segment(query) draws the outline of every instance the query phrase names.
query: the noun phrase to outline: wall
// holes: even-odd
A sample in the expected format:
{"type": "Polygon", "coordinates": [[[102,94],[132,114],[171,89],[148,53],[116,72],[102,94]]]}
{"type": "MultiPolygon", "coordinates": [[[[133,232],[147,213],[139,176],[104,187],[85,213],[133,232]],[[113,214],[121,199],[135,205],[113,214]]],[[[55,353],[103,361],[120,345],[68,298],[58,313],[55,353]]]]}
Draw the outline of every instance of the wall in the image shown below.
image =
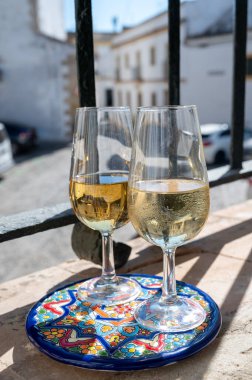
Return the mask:
{"type": "Polygon", "coordinates": [[[114,35],[113,33],[109,34],[98,33],[94,33],[94,54],[95,58],[96,88],[96,100],[97,106],[107,106],[106,90],[112,89],[113,93],[113,102],[115,98],[114,88],[115,76],[115,63],[112,48],[111,50],[112,39],[114,35]]]}
{"type": "Polygon", "coordinates": [[[148,21],[122,33],[113,39],[113,46],[114,63],[120,56],[120,80],[115,82],[115,89],[116,95],[115,99],[116,105],[121,105],[125,104],[131,106],[133,109],[139,106],[138,95],[141,92],[142,104],[147,106],[152,105],[152,94],[156,93],[156,104],[161,105],[165,104],[164,91],[168,90],[167,77],[167,59],[167,45],[168,41],[167,20],[167,14],[162,14],[148,21]],[[155,48],[155,64],[151,65],[150,55],[151,48],[155,48]],[[137,59],[137,53],[140,53],[140,67],[137,59]],[[130,104],[129,105],[127,93],[131,94],[130,104]],[[140,70],[139,79],[136,75],[139,66],[140,70]],[[129,63],[127,68],[126,61],[127,55],[129,63]],[[123,99],[120,99],[119,92],[121,93],[123,99]]]}
{"type": "Polygon", "coordinates": [[[195,0],[191,2],[187,2],[184,8],[184,15],[187,19],[187,34],[192,36],[199,35],[203,33],[225,14],[233,6],[234,0],[195,0]]]}
{"type": "Polygon", "coordinates": [[[67,58],[75,53],[74,47],[65,43],[44,36],[37,32],[34,14],[34,2],[29,0],[10,0],[0,2],[0,67],[2,71],[2,79],[0,83],[0,120],[23,124],[36,127],[40,140],[63,141],[68,140],[69,129],[71,124],[71,117],[67,114],[68,108],[67,99],[70,95],[67,91],[68,75],[69,69],[66,64],[67,58]],[[13,19],[13,15],[19,16],[13,19]]]}
{"type": "MultiPolygon", "coordinates": [[[[196,104],[198,108],[201,123],[223,122],[231,123],[232,91],[233,63],[233,40],[231,35],[226,35],[187,41],[181,50],[181,76],[183,80],[181,84],[181,103],[188,104],[196,104]]],[[[252,97],[252,80],[246,80],[246,97],[245,120],[247,126],[252,128],[252,111],[251,107],[252,97]]],[[[248,32],[247,52],[252,54],[252,35],[248,32]]]]}
{"type": "MultiPolygon", "coordinates": [[[[197,104],[201,123],[218,122],[231,122],[233,62],[233,38],[231,34],[226,34],[197,38],[190,38],[189,31],[193,34],[202,33],[211,25],[220,18],[221,14],[230,9],[230,0],[220,1],[209,1],[206,13],[206,2],[198,1],[184,4],[182,8],[183,21],[181,25],[181,104],[197,104]]],[[[157,105],[167,104],[164,93],[168,90],[168,77],[164,71],[164,66],[167,54],[166,48],[168,39],[167,22],[167,14],[162,14],[129,30],[124,31],[113,38],[112,45],[113,61],[114,66],[120,56],[120,80],[115,80],[114,86],[115,90],[115,105],[130,105],[134,110],[138,105],[138,93],[142,94],[142,105],[148,106],[152,105],[151,94],[156,92],[157,105]],[[137,67],[136,57],[137,51],[141,51],[141,80],[134,80],[133,70],[137,67]],[[155,45],[157,62],[154,66],[150,65],[150,47],[155,45]],[[129,56],[129,68],[125,64],[125,55],[129,56]],[[127,93],[131,94],[129,103],[127,93]]],[[[246,125],[252,128],[252,79],[246,79],[246,125]]],[[[248,32],[247,53],[252,55],[252,33],[248,32]]],[[[251,20],[252,10],[252,0],[250,0],[248,20],[251,20]]]]}
{"type": "Polygon", "coordinates": [[[37,3],[37,19],[38,27],[39,31],[43,34],[60,40],[65,41],[67,37],[67,34],[65,30],[64,21],[64,12],[63,14],[64,6],[64,0],[35,0],[37,3]]]}

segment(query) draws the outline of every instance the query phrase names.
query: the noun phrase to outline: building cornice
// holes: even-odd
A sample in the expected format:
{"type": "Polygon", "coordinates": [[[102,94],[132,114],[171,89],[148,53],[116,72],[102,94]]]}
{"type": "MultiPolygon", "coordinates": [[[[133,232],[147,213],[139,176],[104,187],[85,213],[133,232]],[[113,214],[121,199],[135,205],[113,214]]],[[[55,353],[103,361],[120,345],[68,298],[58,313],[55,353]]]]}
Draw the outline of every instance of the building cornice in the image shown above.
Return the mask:
{"type": "MultiPolygon", "coordinates": [[[[115,43],[112,42],[112,49],[114,49],[125,45],[130,44],[135,41],[145,39],[151,36],[152,36],[166,32],[168,33],[168,27],[160,27],[145,33],[144,33],[140,35],[133,36],[129,39],[121,42],[115,43]]],[[[167,37],[168,39],[168,35],[167,33],[167,37]]]]}
{"type": "MultiPolygon", "coordinates": [[[[222,44],[228,42],[233,42],[233,33],[221,33],[223,34],[209,35],[208,35],[187,36],[185,40],[185,45],[198,47],[206,47],[209,45],[222,44]]],[[[248,29],[247,40],[252,39],[252,29],[248,29]]]]}

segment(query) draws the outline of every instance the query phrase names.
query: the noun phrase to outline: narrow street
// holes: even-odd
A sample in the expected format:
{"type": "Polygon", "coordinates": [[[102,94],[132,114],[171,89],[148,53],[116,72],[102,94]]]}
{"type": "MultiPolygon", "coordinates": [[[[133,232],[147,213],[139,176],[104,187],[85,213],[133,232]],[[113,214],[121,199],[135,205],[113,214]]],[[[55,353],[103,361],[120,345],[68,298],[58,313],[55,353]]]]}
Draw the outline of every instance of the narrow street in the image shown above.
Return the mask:
{"type": "MultiPolygon", "coordinates": [[[[52,205],[68,201],[68,186],[71,152],[71,146],[58,147],[48,145],[45,147],[41,146],[29,154],[18,156],[16,164],[6,175],[0,182],[0,198],[1,200],[0,215],[4,216],[30,210],[52,205]]],[[[76,259],[76,256],[71,247],[71,238],[72,226],[67,226],[53,230],[2,243],[0,247],[0,282],[6,281],[44,268],[49,267],[66,260],[76,259]]],[[[232,204],[241,202],[248,198],[250,189],[248,180],[243,180],[229,184],[217,187],[211,190],[211,207],[213,211],[222,208],[226,207],[232,204]]],[[[129,225],[115,233],[117,240],[124,241],[133,236],[134,232],[133,228],[129,225]]]]}

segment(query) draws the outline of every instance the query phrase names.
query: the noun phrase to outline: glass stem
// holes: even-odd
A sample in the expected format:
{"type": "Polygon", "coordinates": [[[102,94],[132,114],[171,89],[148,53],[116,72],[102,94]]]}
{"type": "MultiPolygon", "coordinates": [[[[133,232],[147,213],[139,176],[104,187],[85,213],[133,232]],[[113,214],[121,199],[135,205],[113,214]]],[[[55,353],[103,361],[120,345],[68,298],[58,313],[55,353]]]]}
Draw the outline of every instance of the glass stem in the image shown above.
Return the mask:
{"type": "Polygon", "coordinates": [[[116,278],[114,261],[113,242],[112,238],[110,234],[102,234],[102,281],[106,283],[114,281],[116,278]]]}
{"type": "Polygon", "coordinates": [[[161,304],[162,303],[173,303],[176,301],[177,297],[176,287],[175,268],[175,252],[176,248],[170,248],[168,249],[163,249],[163,278],[162,295],[160,299],[161,304]]]}

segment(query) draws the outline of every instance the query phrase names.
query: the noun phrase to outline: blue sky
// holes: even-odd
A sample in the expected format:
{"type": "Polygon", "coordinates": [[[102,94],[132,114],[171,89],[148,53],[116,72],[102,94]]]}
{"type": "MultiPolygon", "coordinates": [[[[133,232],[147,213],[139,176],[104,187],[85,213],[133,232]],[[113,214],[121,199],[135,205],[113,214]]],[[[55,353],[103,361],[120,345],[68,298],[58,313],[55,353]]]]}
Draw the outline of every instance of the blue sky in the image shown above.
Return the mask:
{"type": "MultiPolygon", "coordinates": [[[[117,31],[121,30],[122,26],[129,26],[134,25],[147,19],[167,9],[168,4],[168,0],[92,0],[93,24],[94,31],[99,31],[106,32],[113,31],[112,20],[113,17],[117,17],[118,21],[117,26],[118,24],[117,31]]],[[[67,29],[72,31],[75,29],[74,8],[74,0],[64,0],[65,23],[67,29]]]]}

